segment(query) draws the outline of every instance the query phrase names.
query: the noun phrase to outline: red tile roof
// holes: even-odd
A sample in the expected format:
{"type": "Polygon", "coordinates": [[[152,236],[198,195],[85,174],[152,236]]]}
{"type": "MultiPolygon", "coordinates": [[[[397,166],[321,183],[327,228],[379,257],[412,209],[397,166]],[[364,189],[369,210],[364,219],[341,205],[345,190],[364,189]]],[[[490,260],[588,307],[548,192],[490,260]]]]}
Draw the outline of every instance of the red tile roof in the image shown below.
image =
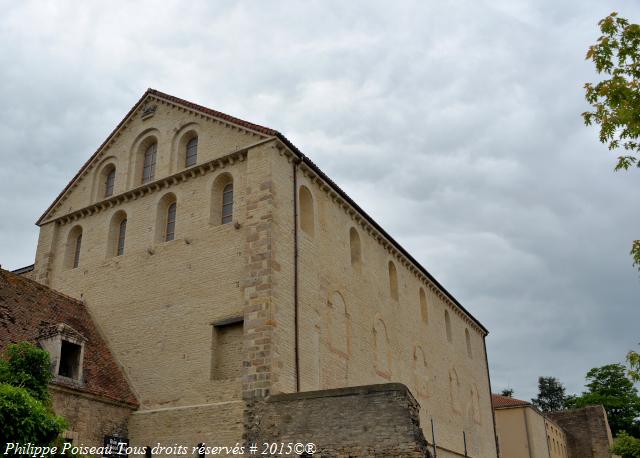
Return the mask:
{"type": "Polygon", "coordinates": [[[138,403],[127,382],[123,373],[94,324],[84,304],[25,277],[0,269],[0,352],[9,344],[24,341],[36,343],[39,335],[46,334],[48,329],[59,324],[65,324],[81,334],[86,340],[84,347],[83,376],[84,382],[81,386],[57,381],[53,383],[109,399],[126,403],[136,407],[138,403]]]}
{"type": "Polygon", "coordinates": [[[492,394],[492,404],[494,409],[498,408],[515,407],[527,406],[531,405],[530,402],[525,401],[505,396],[500,395],[492,394]]]}

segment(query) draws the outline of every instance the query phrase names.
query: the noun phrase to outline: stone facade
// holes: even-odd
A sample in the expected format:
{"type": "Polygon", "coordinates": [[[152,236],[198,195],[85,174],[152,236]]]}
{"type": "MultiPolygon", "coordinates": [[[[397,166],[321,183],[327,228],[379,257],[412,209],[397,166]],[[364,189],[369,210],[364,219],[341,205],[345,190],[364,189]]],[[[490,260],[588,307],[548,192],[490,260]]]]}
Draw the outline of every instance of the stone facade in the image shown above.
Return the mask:
{"type": "Polygon", "coordinates": [[[70,424],[69,430],[63,433],[64,438],[72,440],[73,445],[83,444],[101,445],[105,436],[127,437],[129,433],[129,421],[133,410],[130,405],[115,402],[91,396],[81,392],[62,388],[53,384],[51,388],[52,398],[52,404],[55,412],[65,418],[70,424]]]}
{"type": "Polygon", "coordinates": [[[141,406],[131,419],[130,439],[136,446],[168,441],[225,445],[243,441],[244,425],[253,414],[245,407],[270,395],[393,382],[406,384],[421,407],[419,416],[428,442],[432,444],[432,421],[440,457],[464,456],[465,438],[469,457],[496,457],[495,437],[484,339],[488,331],[441,285],[280,133],[149,89],[38,221],[41,230],[32,278],[85,302],[126,374],[141,406]],[[223,186],[233,185],[232,221],[222,225],[223,186]],[[196,166],[184,167],[184,144],[196,136],[199,142],[196,166]],[[155,144],[155,176],[142,184],[145,153],[155,144]],[[175,202],[175,236],[166,241],[168,209],[175,202]],[[115,251],[119,235],[114,231],[124,219],[127,227],[122,254],[115,251]],[[116,169],[112,196],[105,192],[105,175],[116,169]],[[237,326],[242,328],[243,344],[241,362],[237,357],[237,326]],[[217,346],[233,339],[235,350],[224,354],[217,346]]]}

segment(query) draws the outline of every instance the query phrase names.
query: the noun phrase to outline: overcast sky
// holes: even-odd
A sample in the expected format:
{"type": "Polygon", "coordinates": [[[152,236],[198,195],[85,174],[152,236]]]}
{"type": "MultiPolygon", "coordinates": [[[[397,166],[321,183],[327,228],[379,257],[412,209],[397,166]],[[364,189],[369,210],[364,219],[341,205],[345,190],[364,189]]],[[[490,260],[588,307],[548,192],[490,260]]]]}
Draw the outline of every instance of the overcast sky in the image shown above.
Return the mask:
{"type": "Polygon", "coordinates": [[[636,1],[573,0],[422,1],[189,2],[153,1],[121,2],[0,1],[0,263],[12,269],[33,263],[38,231],[33,223],[149,86],[281,131],[311,158],[441,281],[491,331],[487,341],[494,391],[512,386],[519,398],[535,396],[538,375],[556,375],[572,393],[582,391],[586,372],[592,367],[618,361],[640,341],[640,275],[631,267],[630,241],[640,237],[640,171],[614,174],[615,155],[598,142],[596,129],[584,127],[579,114],[586,110],[582,84],[596,78],[591,62],[583,60],[587,47],[598,38],[597,21],[614,10],[640,23],[640,4],[636,1]]]}

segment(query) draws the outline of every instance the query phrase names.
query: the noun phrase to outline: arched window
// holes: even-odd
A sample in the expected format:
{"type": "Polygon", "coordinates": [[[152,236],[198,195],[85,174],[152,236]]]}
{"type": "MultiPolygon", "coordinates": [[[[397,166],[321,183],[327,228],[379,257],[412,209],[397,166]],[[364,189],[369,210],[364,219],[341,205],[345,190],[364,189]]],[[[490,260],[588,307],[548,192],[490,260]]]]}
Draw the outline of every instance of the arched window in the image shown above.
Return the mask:
{"type": "Polygon", "coordinates": [[[233,214],[233,183],[229,183],[223,188],[222,199],[222,224],[226,224],[232,222],[233,214]]]}
{"type": "Polygon", "coordinates": [[[172,193],[166,193],[160,200],[158,204],[156,216],[156,225],[155,236],[156,242],[160,243],[174,240],[176,235],[177,209],[177,203],[176,196],[172,193]]]}
{"type": "Polygon", "coordinates": [[[80,254],[81,250],[82,234],[80,234],[76,237],[75,242],[74,253],[73,268],[77,268],[79,266],[80,254]]]}
{"type": "Polygon", "coordinates": [[[67,268],[76,268],[80,265],[80,260],[82,240],[82,236],[83,232],[81,226],[74,226],[69,232],[67,238],[66,250],[64,263],[67,268]]]}
{"type": "Polygon", "coordinates": [[[360,237],[356,229],[352,227],[349,232],[350,236],[350,254],[351,264],[356,270],[360,270],[361,264],[361,248],[360,237]]]}
{"type": "Polygon", "coordinates": [[[301,186],[299,190],[300,223],[300,228],[311,237],[313,237],[315,232],[314,213],[314,206],[312,194],[306,186],[301,186]]]}
{"type": "Polygon", "coordinates": [[[144,156],[143,164],[142,183],[147,183],[154,180],[155,174],[156,161],[157,149],[157,143],[155,142],[150,144],[145,151],[144,156]]]}
{"type": "Polygon", "coordinates": [[[116,172],[115,167],[111,167],[107,173],[105,178],[104,189],[104,197],[109,197],[113,195],[115,180],[115,176],[116,172]]]}
{"type": "Polygon", "coordinates": [[[109,230],[109,234],[107,242],[107,257],[124,255],[127,218],[125,211],[120,210],[115,213],[111,219],[109,230]]]}
{"type": "Polygon", "coordinates": [[[428,305],[427,301],[426,294],[423,288],[420,288],[419,292],[420,310],[421,314],[421,318],[424,324],[428,324],[428,305]]]}
{"type": "Polygon", "coordinates": [[[389,284],[390,290],[390,294],[392,299],[397,301],[399,299],[398,290],[398,283],[396,267],[392,261],[389,261],[388,266],[389,284]]]}
{"type": "Polygon", "coordinates": [[[164,240],[169,241],[174,240],[175,236],[176,214],[177,206],[176,202],[172,202],[169,206],[167,210],[166,224],[165,229],[165,235],[164,240]]]}
{"type": "Polygon", "coordinates": [[[126,228],[127,220],[125,219],[120,222],[118,234],[117,251],[117,256],[120,256],[124,254],[125,238],[126,232],[126,228]]]}
{"type": "Polygon", "coordinates": [[[471,339],[470,334],[468,328],[466,328],[465,331],[465,338],[466,344],[467,354],[469,358],[473,358],[472,347],[471,343],[471,339]]]}
{"type": "Polygon", "coordinates": [[[211,198],[211,224],[216,225],[231,223],[233,219],[234,187],[233,177],[229,173],[225,172],[216,177],[213,184],[211,198]]]}
{"type": "Polygon", "coordinates": [[[186,146],[185,163],[185,167],[190,167],[196,164],[197,160],[198,136],[191,138],[188,142],[186,146]]]}
{"type": "Polygon", "coordinates": [[[451,321],[450,317],[449,312],[445,310],[445,316],[444,314],[445,321],[445,325],[446,337],[448,342],[452,342],[452,338],[451,321]]]}

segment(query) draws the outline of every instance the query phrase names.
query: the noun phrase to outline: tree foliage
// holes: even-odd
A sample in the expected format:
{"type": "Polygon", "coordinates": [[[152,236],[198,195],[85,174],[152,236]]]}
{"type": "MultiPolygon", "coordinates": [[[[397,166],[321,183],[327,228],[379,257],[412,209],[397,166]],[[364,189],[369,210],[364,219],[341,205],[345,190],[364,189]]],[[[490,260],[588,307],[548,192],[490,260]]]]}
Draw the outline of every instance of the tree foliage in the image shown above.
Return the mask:
{"type": "MultiPolygon", "coordinates": [[[[599,22],[601,34],[596,43],[589,48],[585,59],[593,61],[597,72],[604,77],[599,83],[585,83],[586,99],[593,109],[582,114],[586,126],[596,124],[600,126],[599,139],[611,150],[622,148],[624,152],[618,158],[615,170],[627,170],[631,167],[640,167],[640,25],[631,23],[614,12],[599,22]]],[[[631,253],[635,264],[640,268],[640,239],[633,242],[631,253]]]]}
{"type": "Polygon", "coordinates": [[[549,412],[563,410],[566,408],[566,400],[565,387],[554,377],[539,377],[538,384],[539,392],[537,398],[531,400],[532,404],[544,412],[549,412]]]}
{"type": "Polygon", "coordinates": [[[615,439],[613,446],[611,450],[613,454],[620,456],[622,458],[640,458],[640,439],[634,438],[623,432],[615,439]]]}
{"type": "Polygon", "coordinates": [[[628,375],[631,380],[635,382],[640,382],[640,354],[634,351],[630,351],[627,355],[627,361],[629,365],[628,375]]]}
{"type": "Polygon", "coordinates": [[[636,389],[630,379],[626,377],[624,364],[611,364],[591,369],[586,376],[588,390],[572,400],[570,407],[584,407],[590,405],[602,405],[607,413],[609,424],[614,436],[623,431],[633,434],[640,432],[640,425],[637,420],[640,415],[640,398],[636,389]]]}
{"type": "Polygon", "coordinates": [[[45,351],[27,343],[8,345],[0,362],[0,447],[3,451],[7,442],[30,443],[40,445],[47,445],[54,441],[67,425],[63,418],[55,415],[51,408],[50,396],[48,392],[48,383],[51,379],[49,354],[45,351]]]}
{"type": "Polygon", "coordinates": [[[512,398],[514,394],[514,389],[510,388],[505,388],[507,389],[503,389],[500,394],[503,396],[512,398]]]}
{"type": "Polygon", "coordinates": [[[5,383],[16,387],[20,387],[25,389],[35,398],[45,403],[50,401],[48,389],[48,385],[52,377],[50,369],[50,359],[49,354],[45,351],[37,348],[26,342],[22,342],[17,344],[8,345],[5,351],[4,357],[0,362],[0,383],[5,383]]]}

